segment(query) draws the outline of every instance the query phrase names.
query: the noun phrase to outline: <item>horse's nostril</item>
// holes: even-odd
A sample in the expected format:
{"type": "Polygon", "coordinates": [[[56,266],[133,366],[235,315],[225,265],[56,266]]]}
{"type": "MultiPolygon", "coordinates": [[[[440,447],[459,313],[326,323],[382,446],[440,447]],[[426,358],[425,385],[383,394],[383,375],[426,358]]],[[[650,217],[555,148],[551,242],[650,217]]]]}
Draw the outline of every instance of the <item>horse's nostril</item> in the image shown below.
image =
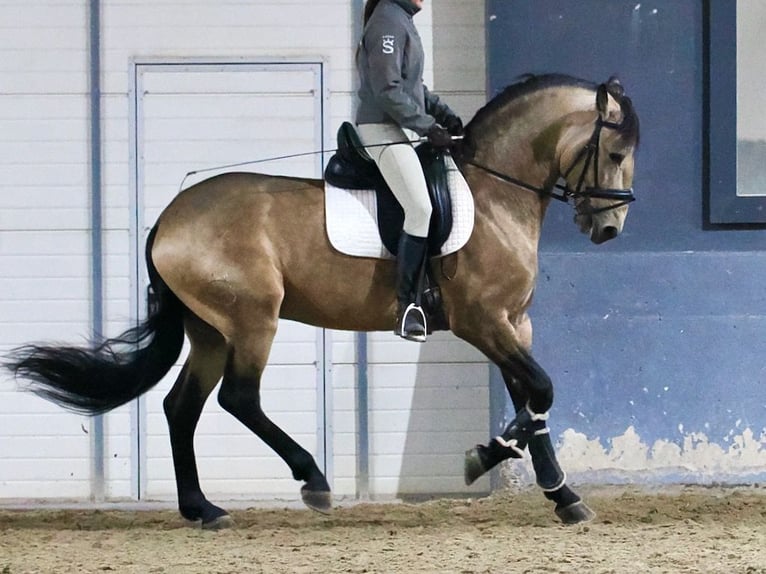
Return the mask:
{"type": "Polygon", "coordinates": [[[606,226],[602,228],[594,228],[591,237],[591,241],[596,244],[601,244],[611,239],[614,239],[619,233],[618,227],[613,226],[606,226]]]}
{"type": "Polygon", "coordinates": [[[613,226],[608,226],[603,229],[602,234],[604,242],[605,241],[615,238],[619,233],[617,228],[613,226]]]}

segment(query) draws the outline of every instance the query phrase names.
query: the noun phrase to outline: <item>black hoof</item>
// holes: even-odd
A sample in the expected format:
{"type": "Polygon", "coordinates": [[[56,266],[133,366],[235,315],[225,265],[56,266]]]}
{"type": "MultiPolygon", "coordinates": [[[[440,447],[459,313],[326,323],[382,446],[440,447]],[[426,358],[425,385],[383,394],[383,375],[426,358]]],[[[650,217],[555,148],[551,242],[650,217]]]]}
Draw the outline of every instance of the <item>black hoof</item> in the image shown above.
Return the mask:
{"type": "Polygon", "coordinates": [[[464,477],[466,485],[470,485],[485,473],[487,469],[484,466],[477,446],[466,451],[464,463],[464,477]]]}
{"type": "Polygon", "coordinates": [[[556,515],[560,518],[563,523],[570,525],[590,522],[596,517],[596,513],[592,510],[582,501],[578,501],[566,506],[556,506],[555,511],[556,515]]]}
{"type": "Polygon", "coordinates": [[[179,510],[182,516],[188,521],[199,524],[205,529],[219,529],[233,524],[232,520],[224,509],[217,506],[204,499],[201,503],[189,504],[188,503],[179,505],[179,510]]]}
{"type": "Polygon", "coordinates": [[[229,514],[225,514],[206,522],[202,521],[202,529],[207,530],[220,530],[233,527],[235,526],[235,523],[229,514]]]}
{"type": "Polygon", "coordinates": [[[305,485],[301,489],[301,496],[304,503],[307,507],[323,514],[330,514],[332,511],[332,495],[330,491],[321,491],[309,490],[305,485]]]}

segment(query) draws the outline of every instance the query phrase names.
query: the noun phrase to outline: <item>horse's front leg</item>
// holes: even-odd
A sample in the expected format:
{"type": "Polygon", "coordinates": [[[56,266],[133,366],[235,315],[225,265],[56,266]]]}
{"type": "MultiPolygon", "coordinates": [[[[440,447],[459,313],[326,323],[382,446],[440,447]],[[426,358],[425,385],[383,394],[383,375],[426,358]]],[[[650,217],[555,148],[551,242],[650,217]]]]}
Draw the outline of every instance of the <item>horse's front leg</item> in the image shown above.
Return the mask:
{"type": "MultiPolygon", "coordinates": [[[[501,437],[511,434],[521,435],[521,441],[526,440],[536,477],[536,482],[548,499],[556,503],[555,513],[565,524],[575,524],[592,520],[596,515],[566,483],[566,474],[561,468],[557,460],[547,424],[548,410],[543,414],[535,413],[531,407],[531,399],[524,390],[524,385],[520,383],[508,369],[502,367],[501,372],[517,413],[516,418],[508,426],[501,437]],[[526,434],[520,430],[523,426],[529,429],[526,434]]],[[[539,372],[540,379],[550,381],[549,377],[531,356],[527,355],[525,359],[535,366],[525,369],[531,372],[539,372]]],[[[470,479],[466,472],[466,480],[470,479]]],[[[505,458],[500,458],[495,464],[505,458]]]]}
{"type": "Polygon", "coordinates": [[[516,416],[506,428],[502,434],[494,438],[486,445],[478,445],[466,452],[465,469],[465,482],[469,485],[486,472],[504,460],[511,458],[522,458],[525,447],[529,449],[538,484],[543,490],[546,497],[556,503],[555,512],[564,523],[571,524],[592,520],[596,515],[565,483],[566,477],[556,458],[547,423],[553,400],[553,387],[551,379],[525,348],[531,343],[531,326],[526,314],[518,326],[505,325],[481,342],[474,343],[499,366],[517,412],[516,416]]]}

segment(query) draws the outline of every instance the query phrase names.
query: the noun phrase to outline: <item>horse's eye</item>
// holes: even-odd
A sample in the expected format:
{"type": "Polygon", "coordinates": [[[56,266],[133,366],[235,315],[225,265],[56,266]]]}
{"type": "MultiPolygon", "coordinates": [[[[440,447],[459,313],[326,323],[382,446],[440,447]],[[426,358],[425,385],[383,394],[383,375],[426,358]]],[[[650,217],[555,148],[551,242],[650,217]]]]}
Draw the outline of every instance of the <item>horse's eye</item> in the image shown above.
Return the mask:
{"type": "Polygon", "coordinates": [[[614,152],[609,154],[610,159],[616,164],[619,165],[624,161],[626,155],[614,152]]]}

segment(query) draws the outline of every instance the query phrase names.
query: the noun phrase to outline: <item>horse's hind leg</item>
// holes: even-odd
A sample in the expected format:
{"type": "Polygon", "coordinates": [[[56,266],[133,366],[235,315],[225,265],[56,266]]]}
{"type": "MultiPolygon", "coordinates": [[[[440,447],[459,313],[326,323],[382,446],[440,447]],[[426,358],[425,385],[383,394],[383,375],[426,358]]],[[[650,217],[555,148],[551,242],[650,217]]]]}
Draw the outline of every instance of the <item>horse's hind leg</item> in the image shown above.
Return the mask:
{"type": "Polygon", "coordinates": [[[263,320],[265,314],[260,314],[261,327],[250,325],[246,335],[239,337],[230,343],[230,350],[218,399],[222,407],[233,415],[267,444],[285,461],[291,470],[294,478],[305,482],[301,492],[304,503],[312,509],[322,512],[330,512],[332,502],[329,484],[310,453],[305,450],[267,417],[261,408],[260,393],[260,382],[276,328],[277,319],[275,311],[271,320],[263,320]]]}
{"type": "Polygon", "coordinates": [[[230,520],[226,511],[214,505],[207,500],[200,487],[193,442],[195,430],[206,399],[221,377],[225,366],[226,350],[224,339],[217,332],[194,317],[189,317],[184,324],[191,343],[191,352],[173,387],[165,399],[163,405],[168,422],[176,480],[180,513],[187,519],[193,521],[201,520],[203,528],[220,528],[230,525],[230,520]]]}

